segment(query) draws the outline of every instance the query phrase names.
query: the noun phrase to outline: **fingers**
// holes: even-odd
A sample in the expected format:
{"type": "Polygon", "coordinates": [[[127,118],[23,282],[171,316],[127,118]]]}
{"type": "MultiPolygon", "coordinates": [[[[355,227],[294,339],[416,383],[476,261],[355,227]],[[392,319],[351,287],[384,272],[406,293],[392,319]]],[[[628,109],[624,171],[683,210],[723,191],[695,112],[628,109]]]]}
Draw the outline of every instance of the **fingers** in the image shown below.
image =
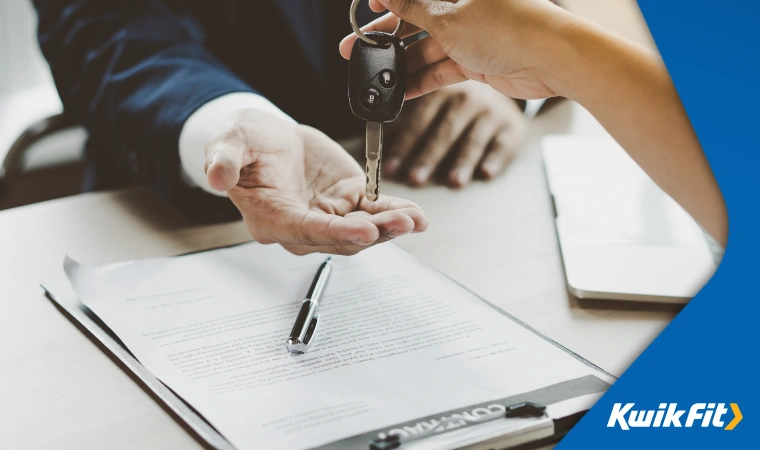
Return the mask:
{"type": "Polygon", "coordinates": [[[282,244],[285,249],[297,255],[303,255],[317,252],[342,255],[353,255],[372,246],[380,244],[409,233],[424,231],[428,226],[427,219],[417,205],[411,202],[391,197],[383,196],[376,202],[363,201],[365,210],[356,211],[346,215],[345,219],[365,220],[378,228],[379,236],[374,242],[365,245],[361,244],[340,242],[321,245],[295,244],[282,244]]]}
{"type": "Polygon", "coordinates": [[[476,116],[460,138],[458,145],[458,151],[451,165],[447,178],[448,184],[454,187],[461,187],[469,183],[472,179],[478,165],[494,137],[497,131],[498,125],[487,113],[476,116]]]}
{"type": "MultiPolygon", "coordinates": [[[[359,210],[342,216],[293,207],[280,207],[271,212],[264,223],[250,222],[246,220],[250,234],[257,241],[263,244],[278,243],[293,253],[302,254],[318,252],[347,255],[356,253],[369,247],[409,233],[425,231],[428,226],[428,220],[417,205],[412,202],[382,195],[377,202],[370,202],[362,198],[359,210]]],[[[238,199],[232,195],[233,201],[238,199]]]]}
{"type": "Polygon", "coordinates": [[[349,256],[354,255],[370,247],[371,246],[343,245],[335,245],[315,246],[288,244],[282,244],[282,247],[289,252],[298,256],[308,255],[314,253],[319,253],[336,255],[349,256]]]}
{"type": "MultiPolygon", "coordinates": [[[[468,76],[463,73],[460,66],[448,57],[441,46],[433,39],[428,37],[408,45],[406,52],[409,77],[407,84],[406,98],[411,99],[421,96],[445,86],[467,80],[468,76]]],[[[392,14],[387,14],[362,28],[363,31],[381,31],[389,33],[394,31],[398,23],[398,18],[392,14]]],[[[344,38],[339,45],[340,54],[346,59],[350,59],[353,46],[357,38],[356,34],[352,33],[344,38]]],[[[406,22],[398,34],[403,38],[418,33],[422,29],[406,22]]],[[[415,8],[416,4],[424,2],[410,0],[411,8],[415,8]]],[[[395,3],[404,2],[406,0],[394,0],[395,3]]],[[[438,2],[442,4],[447,4],[447,2],[438,2]]],[[[382,0],[374,0],[378,2],[382,0]]]]}
{"type": "Polygon", "coordinates": [[[260,243],[269,244],[273,243],[316,246],[323,245],[349,245],[353,244],[366,246],[375,242],[381,236],[377,227],[366,219],[346,217],[291,206],[289,207],[278,207],[272,211],[262,220],[247,221],[249,231],[254,239],[260,243]]]}
{"type": "Polygon", "coordinates": [[[431,2],[438,0],[370,0],[370,8],[381,8],[386,9],[392,13],[408,22],[418,25],[424,28],[429,21],[425,14],[425,11],[431,2]]]}
{"type": "Polygon", "coordinates": [[[480,162],[476,173],[479,177],[490,179],[502,173],[523,143],[525,124],[519,123],[503,129],[495,136],[489,144],[484,156],[480,162]]]}
{"type": "Polygon", "coordinates": [[[414,24],[429,30],[435,23],[437,17],[449,11],[455,6],[455,2],[436,0],[374,0],[374,2],[380,5],[392,13],[406,21],[414,24]]]}
{"type": "Polygon", "coordinates": [[[379,13],[385,11],[385,7],[377,0],[369,0],[369,6],[372,11],[376,13],[379,13]]]}
{"type": "Polygon", "coordinates": [[[365,211],[356,211],[346,216],[349,217],[363,218],[373,224],[378,228],[380,235],[379,240],[389,240],[413,232],[415,227],[414,219],[400,210],[389,210],[383,211],[376,214],[371,214],[365,211]]]}
{"type": "MultiPolygon", "coordinates": [[[[377,19],[365,26],[361,28],[363,32],[377,31],[389,33],[393,33],[398,24],[398,17],[389,13],[377,19]]],[[[350,59],[351,52],[355,41],[358,37],[354,32],[343,39],[339,45],[339,53],[346,59],[350,59]]],[[[397,35],[402,39],[420,32],[421,28],[406,22],[397,35]]]]}
{"type": "Polygon", "coordinates": [[[382,236],[374,243],[366,246],[357,245],[353,244],[349,245],[328,245],[316,246],[287,244],[283,244],[282,247],[291,253],[300,256],[315,253],[320,253],[347,256],[351,256],[376,245],[384,243],[390,240],[389,238],[382,236]]]}
{"type": "Polygon", "coordinates": [[[389,211],[398,212],[411,218],[414,225],[411,232],[422,232],[428,229],[429,222],[421,208],[413,202],[395,197],[383,195],[381,195],[377,201],[372,202],[363,197],[360,202],[359,209],[373,215],[379,214],[385,211],[389,211]]]}
{"type": "Polygon", "coordinates": [[[409,233],[414,227],[413,221],[409,217],[397,212],[391,211],[384,212],[375,217],[364,211],[358,211],[346,214],[346,218],[362,219],[374,224],[378,229],[380,233],[379,238],[369,245],[357,244],[335,243],[326,245],[282,244],[285,249],[297,255],[303,255],[317,252],[321,253],[342,255],[346,256],[353,255],[372,246],[386,242],[398,236],[409,233]]]}
{"type": "Polygon", "coordinates": [[[406,47],[407,65],[407,72],[412,75],[431,65],[448,59],[447,55],[437,41],[429,37],[426,37],[410,44],[406,47]]]}
{"type": "MultiPolygon", "coordinates": [[[[376,226],[366,220],[361,219],[329,215],[320,212],[310,211],[303,213],[299,211],[291,216],[288,221],[291,224],[297,224],[298,228],[293,235],[296,243],[310,245],[320,245],[333,243],[367,245],[374,243],[379,237],[379,231],[376,226]]],[[[285,242],[285,239],[280,239],[279,242],[285,242]]]]}
{"type": "Polygon", "coordinates": [[[469,79],[462,71],[459,65],[451,59],[445,59],[445,60],[432,64],[409,76],[407,83],[406,99],[412,99],[423,95],[449,85],[465,81],[469,79]]]}
{"type": "Polygon", "coordinates": [[[239,180],[244,155],[247,150],[247,144],[243,133],[237,126],[232,125],[221,128],[210,137],[205,147],[206,155],[206,172],[210,186],[217,191],[224,192],[236,186],[239,180]]]}
{"type": "Polygon", "coordinates": [[[431,95],[422,100],[417,100],[406,105],[405,109],[402,113],[402,120],[398,120],[388,125],[388,137],[384,149],[385,155],[382,166],[383,174],[390,177],[396,177],[404,164],[412,154],[436,117],[445,97],[441,95],[431,95]]]}
{"type": "Polygon", "coordinates": [[[473,119],[473,113],[467,110],[465,94],[451,95],[444,107],[438,108],[437,117],[428,127],[428,132],[417,146],[418,152],[410,163],[409,180],[413,185],[421,186],[427,183],[437,168],[445,158],[473,119]]]}

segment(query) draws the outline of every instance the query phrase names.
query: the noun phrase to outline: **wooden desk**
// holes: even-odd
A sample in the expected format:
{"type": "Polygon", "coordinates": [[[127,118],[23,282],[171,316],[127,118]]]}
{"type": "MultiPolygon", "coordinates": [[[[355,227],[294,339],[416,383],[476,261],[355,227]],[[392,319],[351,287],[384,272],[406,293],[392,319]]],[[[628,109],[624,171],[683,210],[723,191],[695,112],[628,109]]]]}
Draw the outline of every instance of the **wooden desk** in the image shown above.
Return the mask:
{"type": "MultiPolygon", "coordinates": [[[[194,228],[186,218],[162,204],[143,188],[106,193],[82,195],[0,212],[0,448],[125,448],[195,448],[199,446],[171,417],[46,299],[38,283],[61,272],[62,260],[67,253],[81,261],[94,264],[137,258],[171,255],[247,241],[249,237],[241,223],[194,228]]],[[[477,183],[459,191],[438,187],[416,189],[385,183],[387,193],[410,198],[422,205],[432,223],[427,233],[397,239],[398,243],[490,301],[615,375],[620,375],[675,315],[672,309],[656,310],[608,305],[581,306],[567,294],[553,223],[553,216],[542,167],[538,139],[545,134],[565,132],[592,135],[604,132],[582,108],[566,102],[531,123],[529,145],[513,162],[505,175],[488,183],[477,183]]]]}

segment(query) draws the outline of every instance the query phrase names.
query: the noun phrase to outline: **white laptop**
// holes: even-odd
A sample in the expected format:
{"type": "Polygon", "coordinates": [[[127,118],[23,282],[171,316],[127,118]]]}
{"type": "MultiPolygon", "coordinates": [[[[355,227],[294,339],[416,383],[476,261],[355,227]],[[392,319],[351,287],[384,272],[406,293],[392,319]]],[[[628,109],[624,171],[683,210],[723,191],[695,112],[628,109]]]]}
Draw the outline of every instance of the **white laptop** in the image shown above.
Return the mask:
{"type": "Polygon", "coordinates": [[[633,161],[612,138],[595,138],[555,135],[542,139],[543,156],[546,174],[556,213],[556,227],[569,291],[578,298],[676,303],[687,303],[713,275],[722,256],[722,250],[681,207],[659,188],[633,161]]]}

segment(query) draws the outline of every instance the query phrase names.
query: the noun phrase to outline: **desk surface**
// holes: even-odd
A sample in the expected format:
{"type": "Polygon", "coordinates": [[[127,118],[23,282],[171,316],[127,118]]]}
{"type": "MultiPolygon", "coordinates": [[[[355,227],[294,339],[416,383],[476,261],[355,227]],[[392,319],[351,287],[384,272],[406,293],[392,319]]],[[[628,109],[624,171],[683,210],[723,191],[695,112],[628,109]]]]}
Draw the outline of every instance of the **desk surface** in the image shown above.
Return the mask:
{"type": "MultiPolygon", "coordinates": [[[[95,264],[130,259],[180,254],[249,240],[241,222],[196,228],[182,215],[165,206],[143,188],[104,193],[82,195],[0,212],[0,448],[195,448],[199,445],[147,394],[56,309],[44,295],[38,283],[60,273],[65,253],[83,262],[95,264]]],[[[398,239],[398,243],[487,299],[615,375],[620,375],[674,316],[676,311],[611,304],[581,305],[567,294],[537,139],[548,133],[600,134],[604,131],[583,109],[565,102],[531,123],[529,143],[501,178],[454,191],[440,186],[417,189],[385,183],[387,193],[412,199],[421,205],[432,222],[428,232],[398,239]]]]}

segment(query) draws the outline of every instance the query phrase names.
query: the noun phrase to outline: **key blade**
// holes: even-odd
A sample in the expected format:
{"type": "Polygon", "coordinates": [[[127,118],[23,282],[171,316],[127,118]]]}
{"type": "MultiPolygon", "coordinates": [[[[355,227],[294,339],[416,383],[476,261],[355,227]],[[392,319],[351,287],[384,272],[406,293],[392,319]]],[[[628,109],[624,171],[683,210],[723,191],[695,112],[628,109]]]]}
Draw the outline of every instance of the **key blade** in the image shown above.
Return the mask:
{"type": "Polygon", "coordinates": [[[366,187],[366,195],[367,199],[374,202],[378,199],[379,195],[380,167],[382,155],[383,139],[383,124],[380,122],[374,122],[368,121],[366,124],[366,174],[367,178],[366,187]]]}

